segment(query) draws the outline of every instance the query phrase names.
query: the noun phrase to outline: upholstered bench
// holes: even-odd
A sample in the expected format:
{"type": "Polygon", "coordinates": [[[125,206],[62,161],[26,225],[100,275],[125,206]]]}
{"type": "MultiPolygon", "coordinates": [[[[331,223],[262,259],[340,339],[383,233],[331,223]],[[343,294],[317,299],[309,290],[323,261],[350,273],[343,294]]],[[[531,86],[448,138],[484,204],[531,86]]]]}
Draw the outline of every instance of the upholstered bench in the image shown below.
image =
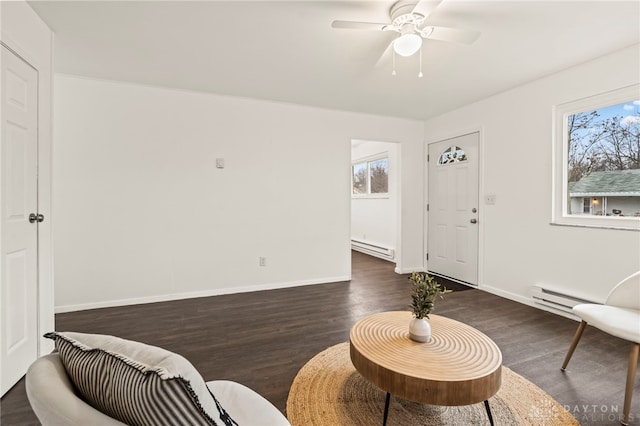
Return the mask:
{"type": "Polygon", "coordinates": [[[49,333],[48,337],[55,339],[58,352],[41,357],[30,366],[26,376],[26,391],[33,410],[43,425],[188,425],[289,426],[289,422],[280,411],[264,398],[241,384],[229,381],[204,381],[191,364],[183,357],[163,349],[110,336],[75,333],[49,333]]]}

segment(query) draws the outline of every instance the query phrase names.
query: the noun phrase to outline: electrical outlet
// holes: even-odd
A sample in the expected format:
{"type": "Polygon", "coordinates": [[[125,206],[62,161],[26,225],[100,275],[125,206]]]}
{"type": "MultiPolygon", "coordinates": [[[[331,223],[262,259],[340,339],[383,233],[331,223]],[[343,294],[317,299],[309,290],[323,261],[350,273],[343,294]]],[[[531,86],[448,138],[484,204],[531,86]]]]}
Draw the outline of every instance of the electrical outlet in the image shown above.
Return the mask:
{"type": "Polygon", "coordinates": [[[259,266],[264,267],[266,266],[266,257],[259,257],[259,266]]]}

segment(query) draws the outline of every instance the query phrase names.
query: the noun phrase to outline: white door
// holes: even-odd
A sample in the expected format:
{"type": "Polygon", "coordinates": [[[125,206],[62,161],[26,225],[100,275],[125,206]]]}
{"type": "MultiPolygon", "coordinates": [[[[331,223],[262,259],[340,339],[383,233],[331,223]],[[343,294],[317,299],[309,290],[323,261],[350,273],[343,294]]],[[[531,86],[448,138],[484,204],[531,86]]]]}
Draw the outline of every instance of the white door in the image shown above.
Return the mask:
{"type": "Polygon", "coordinates": [[[38,325],[37,221],[31,224],[29,217],[31,213],[37,213],[37,151],[38,147],[37,110],[37,71],[2,45],[1,50],[0,122],[1,130],[1,144],[0,157],[2,173],[0,177],[0,195],[1,217],[0,225],[1,287],[0,301],[1,315],[1,335],[0,362],[2,366],[0,388],[3,395],[25,374],[28,367],[38,356],[38,325]]]}
{"type": "Polygon", "coordinates": [[[479,133],[473,133],[428,145],[428,186],[427,267],[428,271],[474,285],[478,283],[478,194],[479,190],[478,179],[478,153],[479,133]]]}

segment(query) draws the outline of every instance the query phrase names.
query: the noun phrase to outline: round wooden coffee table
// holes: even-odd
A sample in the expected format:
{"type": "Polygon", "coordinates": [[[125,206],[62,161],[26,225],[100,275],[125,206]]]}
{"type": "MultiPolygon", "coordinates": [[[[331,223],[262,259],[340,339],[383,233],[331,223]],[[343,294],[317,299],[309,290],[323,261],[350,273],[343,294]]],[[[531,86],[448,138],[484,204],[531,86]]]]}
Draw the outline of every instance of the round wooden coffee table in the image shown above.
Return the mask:
{"type": "Polygon", "coordinates": [[[429,343],[418,343],[409,338],[409,326],[412,316],[410,312],[397,311],[374,314],[357,322],[350,331],[350,357],[355,368],[363,377],[387,393],[383,424],[386,424],[390,395],[416,402],[434,405],[452,406],[467,405],[484,402],[490,423],[493,424],[488,399],[497,393],[501,384],[501,373],[502,357],[500,349],[490,338],[474,328],[462,323],[445,317],[430,315],[432,337],[429,343]]]}

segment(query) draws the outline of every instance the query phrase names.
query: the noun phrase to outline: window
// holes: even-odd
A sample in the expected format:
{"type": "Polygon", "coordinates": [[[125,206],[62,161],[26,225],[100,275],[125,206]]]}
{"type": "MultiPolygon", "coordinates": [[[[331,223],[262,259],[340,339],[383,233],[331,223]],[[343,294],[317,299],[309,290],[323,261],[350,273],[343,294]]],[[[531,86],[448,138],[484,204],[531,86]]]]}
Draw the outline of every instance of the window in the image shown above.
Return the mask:
{"type": "Polygon", "coordinates": [[[389,161],[387,156],[382,157],[378,156],[373,158],[365,160],[359,160],[352,164],[352,194],[355,196],[388,196],[388,175],[389,161]]]}
{"type": "Polygon", "coordinates": [[[452,146],[445,150],[440,156],[438,162],[439,165],[450,164],[467,161],[467,156],[465,152],[462,148],[456,146],[452,146]]]}
{"type": "Polygon", "coordinates": [[[388,158],[384,158],[369,162],[369,166],[370,186],[372,194],[384,194],[388,193],[388,158]]]}
{"type": "Polygon", "coordinates": [[[352,194],[367,194],[368,192],[367,165],[366,161],[361,163],[357,163],[352,166],[352,180],[353,182],[352,187],[353,189],[352,194]]]}
{"type": "Polygon", "coordinates": [[[640,230],[640,84],[557,106],[554,113],[554,151],[555,155],[553,223],[569,225],[590,226],[640,230]]]}

